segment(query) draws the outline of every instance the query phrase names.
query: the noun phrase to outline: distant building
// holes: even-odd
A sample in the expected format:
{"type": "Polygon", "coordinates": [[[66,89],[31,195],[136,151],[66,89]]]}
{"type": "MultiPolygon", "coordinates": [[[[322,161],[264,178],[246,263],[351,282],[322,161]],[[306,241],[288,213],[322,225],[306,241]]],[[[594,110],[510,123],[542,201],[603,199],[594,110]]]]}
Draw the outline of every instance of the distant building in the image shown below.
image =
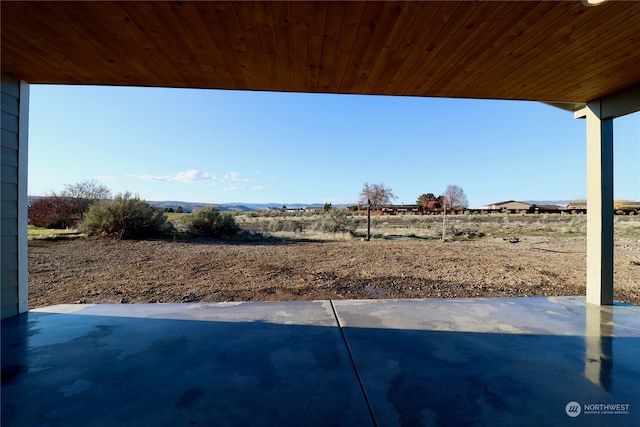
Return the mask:
{"type": "Polygon", "coordinates": [[[324,206],[308,206],[303,208],[305,212],[318,213],[323,213],[325,209],[324,206]]]}
{"type": "Polygon", "coordinates": [[[481,207],[481,209],[490,210],[500,210],[504,209],[511,210],[528,210],[534,206],[527,203],[511,200],[508,201],[499,202],[492,204],[486,205],[481,207]]]}
{"type": "Polygon", "coordinates": [[[540,205],[534,205],[532,206],[536,211],[546,213],[561,213],[567,211],[568,209],[567,207],[559,205],[554,205],[542,204],[540,205]]]}

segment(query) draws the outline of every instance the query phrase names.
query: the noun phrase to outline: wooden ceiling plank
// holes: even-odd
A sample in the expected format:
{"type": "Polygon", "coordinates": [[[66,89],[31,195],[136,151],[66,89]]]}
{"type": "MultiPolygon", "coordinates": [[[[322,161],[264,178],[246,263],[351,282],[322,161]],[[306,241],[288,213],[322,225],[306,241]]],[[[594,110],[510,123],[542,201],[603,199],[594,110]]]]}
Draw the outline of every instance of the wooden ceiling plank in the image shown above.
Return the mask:
{"type": "Polygon", "coordinates": [[[0,2],[3,70],[34,83],[142,85],[146,86],[213,87],[232,89],[266,89],[281,84],[283,90],[343,93],[379,93],[399,95],[427,95],[582,102],[639,83],[633,62],[639,60],[640,2],[607,2],[595,8],[587,8],[577,1],[492,3],[488,2],[427,2],[408,5],[376,2],[348,2],[341,4],[307,2],[267,3],[270,10],[267,45],[275,40],[275,49],[264,49],[259,31],[251,42],[244,34],[254,22],[245,23],[232,2],[96,2],[4,2],[0,2]],[[367,26],[390,19],[384,7],[420,7],[413,22],[403,34],[403,25],[396,22],[385,32],[367,26]],[[471,9],[490,23],[499,8],[515,8],[496,28],[467,14],[471,9]],[[275,55],[271,71],[260,72],[259,67],[268,67],[263,51],[275,55]],[[323,9],[325,18],[309,12],[310,7],[323,9]],[[288,69],[293,69],[293,77],[287,81],[288,69]],[[310,34],[309,19],[316,22],[310,34]],[[499,27],[505,33],[497,37],[499,27]],[[290,25],[286,24],[289,9],[290,25]]]}
{"type": "Polygon", "coordinates": [[[388,22],[389,28],[386,32],[386,38],[380,31],[380,26],[376,29],[380,37],[380,41],[373,40],[374,44],[381,46],[380,50],[374,54],[369,53],[368,57],[363,62],[363,66],[359,71],[360,75],[367,74],[367,79],[362,81],[362,90],[366,92],[372,92],[389,64],[392,57],[402,45],[402,41],[418,15],[418,14],[424,3],[408,1],[410,2],[397,3],[391,2],[388,8],[383,12],[383,16],[388,22]],[[369,71],[365,71],[368,67],[369,71]]]}
{"type": "MultiPolygon", "coordinates": [[[[561,22],[564,27],[569,19],[574,26],[583,19],[585,8],[581,7],[571,7],[567,10],[561,9],[559,4],[552,13],[548,13],[542,22],[533,25],[528,34],[534,34],[544,31],[548,35],[543,39],[532,36],[528,37],[525,43],[511,49],[507,58],[511,61],[503,60],[494,67],[501,72],[495,78],[503,80],[501,86],[494,89],[500,94],[514,88],[521,94],[518,96],[525,96],[528,89],[521,85],[523,78],[528,75],[536,76],[542,74],[543,79],[548,79],[550,74],[557,74],[564,66],[565,61],[562,52],[566,47],[568,41],[563,39],[566,35],[562,29],[553,31],[546,31],[547,28],[557,28],[557,23],[561,22]],[[540,55],[555,57],[556,65],[551,69],[544,72],[542,64],[545,60],[540,55]],[[529,67],[524,68],[521,64],[529,64],[529,67]],[[549,55],[548,52],[554,52],[549,55]]],[[[543,87],[547,84],[542,82],[543,87]]]]}
{"type": "Polygon", "coordinates": [[[188,2],[183,4],[182,14],[199,46],[200,54],[205,58],[201,61],[207,65],[204,70],[207,75],[214,75],[216,78],[216,84],[211,86],[219,88],[228,87],[233,84],[233,80],[220,53],[220,48],[217,46],[208,29],[208,23],[204,21],[204,17],[201,13],[197,6],[197,2],[188,2]]]}
{"type": "MultiPolygon", "coordinates": [[[[69,75],[73,83],[78,83],[92,75],[92,64],[87,61],[82,60],[82,54],[100,52],[104,57],[103,46],[88,37],[81,37],[77,44],[72,43],[82,31],[75,20],[70,20],[63,14],[64,10],[51,8],[34,2],[29,4],[28,21],[27,26],[36,31],[43,31],[45,35],[38,60],[44,65],[45,61],[52,66],[55,73],[72,67],[74,71],[74,76],[69,75]],[[48,61],[43,58],[53,56],[53,61],[48,61]],[[58,24],[64,21],[64,25],[58,24]]],[[[24,39],[28,36],[23,34],[24,39]]]]}
{"type": "MultiPolygon", "coordinates": [[[[121,7],[121,3],[111,2],[99,2],[92,7],[96,23],[89,25],[84,25],[88,38],[98,40],[102,37],[107,40],[104,45],[108,47],[110,61],[109,69],[115,68],[114,73],[120,75],[121,80],[118,84],[137,85],[135,76],[142,74],[150,76],[150,80],[147,85],[154,86],[163,80],[165,71],[171,77],[171,82],[173,87],[185,87],[193,85],[196,80],[186,78],[184,71],[191,68],[193,64],[189,62],[182,65],[172,61],[170,57],[156,54],[164,43],[156,38],[155,42],[149,35],[156,29],[147,26],[146,28],[129,15],[127,11],[121,7]],[[123,63],[127,68],[123,70],[123,63]]],[[[158,24],[158,32],[166,32],[168,28],[166,20],[162,19],[158,24]]],[[[145,13],[137,10],[138,19],[146,19],[145,13]]],[[[174,40],[179,41],[178,37],[172,32],[174,40]]]]}
{"type": "Polygon", "coordinates": [[[89,25],[87,37],[97,39],[109,29],[113,29],[110,40],[114,42],[115,46],[110,52],[113,64],[109,64],[109,68],[116,68],[115,72],[121,75],[124,80],[121,84],[137,85],[133,76],[140,73],[151,74],[168,66],[168,62],[165,58],[159,59],[153,53],[157,48],[138,26],[116,2],[104,2],[95,5],[94,16],[100,16],[101,26],[95,25],[89,25]],[[125,46],[135,46],[137,55],[122,55],[125,46]],[[127,64],[130,68],[126,72],[122,72],[121,64],[127,64]],[[107,20],[106,16],[114,19],[107,20]]]}
{"type": "Polygon", "coordinates": [[[307,55],[308,25],[309,3],[301,1],[299,2],[292,2],[290,6],[291,18],[291,28],[292,50],[293,55],[292,59],[293,63],[294,78],[293,89],[298,92],[304,92],[307,87],[307,67],[308,59],[307,55]]]}
{"type": "Polygon", "coordinates": [[[473,8],[465,6],[462,2],[452,2],[453,9],[448,9],[444,7],[439,10],[439,18],[444,22],[435,39],[421,56],[413,61],[419,66],[406,80],[404,84],[399,87],[399,93],[406,95],[423,95],[417,90],[423,85],[422,81],[426,77],[427,81],[438,68],[445,66],[444,57],[448,56],[448,43],[460,29],[461,23],[465,21],[476,12],[479,6],[475,2],[473,8]],[[435,58],[442,58],[442,62],[438,62],[435,58]],[[455,15],[456,19],[452,19],[455,15]]]}
{"type": "MultiPolygon", "coordinates": [[[[441,3],[432,3],[426,2],[418,13],[413,25],[406,34],[401,47],[395,52],[388,65],[386,70],[384,79],[380,79],[375,89],[375,93],[394,94],[397,90],[398,86],[402,84],[416,65],[415,59],[422,55],[425,46],[429,46],[433,39],[437,33],[433,29],[432,23],[439,20],[439,10],[442,5],[441,3]]],[[[452,7],[453,3],[447,3],[448,7],[452,7]]]]}
{"type": "Polygon", "coordinates": [[[157,10],[158,14],[162,17],[168,31],[172,34],[172,38],[176,41],[175,48],[182,53],[179,57],[174,58],[177,67],[182,71],[187,87],[192,86],[201,87],[205,78],[206,74],[202,72],[207,66],[205,56],[201,54],[201,49],[198,48],[198,42],[191,32],[190,25],[186,23],[183,18],[183,3],[176,3],[167,2],[158,5],[157,10]]]}
{"type": "Polygon", "coordinates": [[[267,88],[271,87],[269,72],[267,61],[262,45],[262,41],[260,36],[252,2],[235,2],[233,5],[235,15],[240,27],[241,35],[240,42],[246,43],[246,54],[248,55],[251,65],[251,72],[256,85],[261,88],[267,88]]]}
{"type": "Polygon", "coordinates": [[[352,89],[358,78],[358,71],[365,56],[372,37],[374,33],[376,24],[380,19],[383,8],[381,2],[366,2],[364,10],[363,10],[349,58],[344,68],[344,74],[340,83],[339,89],[340,93],[347,93],[352,94],[357,93],[352,89]]]}
{"type": "MultiPolygon", "coordinates": [[[[607,67],[614,69],[610,58],[603,55],[608,50],[615,56],[621,43],[637,34],[637,30],[632,26],[624,25],[634,18],[640,23],[637,17],[640,16],[640,8],[636,4],[637,12],[630,8],[625,13],[613,7],[601,10],[602,24],[594,28],[588,16],[593,10],[581,11],[580,16],[570,21],[553,35],[549,40],[558,40],[552,45],[556,47],[553,55],[547,55],[535,62],[533,67],[525,70],[520,79],[504,86],[504,91],[510,91],[516,88],[532,88],[548,86],[549,75],[561,76],[564,72],[570,81],[576,80],[575,69],[580,69],[582,73],[586,73],[593,65],[601,62],[607,67]]],[[[543,44],[539,49],[540,55],[552,48],[543,44]]]]}
{"type": "MultiPolygon", "coordinates": [[[[180,27],[179,19],[175,16],[179,13],[177,10],[178,4],[167,2],[156,4],[152,7],[147,8],[144,1],[137,3],[142,7],[141,12],[143,16],[154,16],[153,20],[158,30],[160,36],[157,40],[158,46],[164,46],[166,50],[164,55],[168,61],[178,72],[181,77],[184,81],[183,87],[190,87],[192,86],[201,87],[203,78],[200,72],[200,66],[195,58],[191,49],[187,46],[187,42],[184,38],[183,30],[180,27]]],[[[151,28],[146,34],[152,34],[155,39],[156,37],[155,28],[151,28]]]]}
{"type": "MultiPolygon", "coordinates": [[[[389,55],[382,59],[380,55],[384,53],[384,49],[377,48],[385,45],[391,36],[403,8],[403,3],[391,1],[385,2],[379,19],[375,24],[370,42],[358,68],[357,77],[354,83],[352,90],[359,93],[363,91],[370,79],[373,68],[378,61],[383,62],[378,66],[383,68],[389,55]]],[[[373,86],[374,81],[370,86],[373,86]]]]}
{"type": "MultiPolygon", "coordinates": [[[[42,55],[38,55],[38,49],[33,49],[30,55],[23,57],[20,56],[31,46],[20,44],[2,44],[2,71],[19,77],[24,80],[29,82],[38,80],[37,75],[41,74],[41,68],[45,68],[49,70],[47,79],[40,82],[44,84],[64,84],[69,83],[70,77],[62,75],[57,71],[62,69],[56,66],[56,62],[52,62],[44,59],[42,55]],[[18,66],[13,59],[20,57],[20,65],[18,66]],[[23,72],[26,67],[27,72],[23,72]]],[[[78,83],[74,76],[71,83],[78,83]]]]}
{"type": "Polygon", "coordinates": [[[481,45],[486,42],[487,34],[491,32],[500,21],[491,19],[497,14],[501,14],[504,6],[510,8],[514,5],[511,3],[499,3],[492,6],[486,18],[479,18],[479,13],[474,13],[467,15],[464,21],[461,20],[457,31],[454,32],[448,42],[451,47],[450,49],[442,49],[435,57],[433,61],[441,65],[434,69],[429,80],[416,89],[417,92],[434,93],[442,92],[440,88],[444,85],[440,80],[448,80],[453,78],[458,74],[458,70],[464,70],[469,62],[473,57],[466,54],[475,46],[481,45]],[[477,33],[481,36],[476,37],[477,33]],[[491,24],[494,28],[489,27],[491,24]]]}
{"type": "Polygon", "coordinates": [[[281,91],[283,88],[280,66],[280,62],[275,31],[275,26],[271,6],[269,3],[261,1],[255,1],[251,3],[254,10],[254,17],[256,22],[264,56],[266,60],[269,80],[269,90],[281,91]]]}
{"type": "Polygon", "coordinates": [[[460,2],[453,1],[441,3],[439,8],[432,8],[427,4],[428,9],[422,10],[432,15],[429,21],[430,25],[423,29],[424,34],[419,41],[419,45],[416,49],[412,49],[411,53],[407,58],[406,62],[393,79],[393,84],[389,85],[388,89],[399,95],[416,95],[407,91],[417,76],[422,76],[433,64],[421,61],[429,57],[441,42],[439,38],[448,21],[458,10],[461,6],[460,2]]]}
{"type": "Polygon", "coordinates": [[[210,4],[206,3],[197,3],[198,8],[201,12],[203,19],[208,25],[208,30],[212,38],[219,47],[225,66],[230,74],[236,89],[245,90],[255,89],[256,90],[267,90],[269,87],[258,87],[255,78],[255,73],[247,47],[240,28],[232,2],[214,2],[210,4]]]}
{"type": "Polygon", "coordinates": [[[347,4],[340,35],[333,62],[329,86],[332,88],[332,92],[341,92],[341,83],[352,51],[353,51],[357,33],[365,7],[366,3],[362,1],[349,1],[347,4]]]}
{"type": "MultiPolygon", "coordinates": [[[[601,91],[591,98],[591,100],[602,98],[614,93],[618,93],[631,88],[640,86],[640,75],[637,71],[640,60],[640,56],[636,55],[618,63],[614,64],[614,70],[625,70],[619,77],[615,78],[616,84],[610,86],[611,90],[607,93],[601,91]]],[[[607,70],[601,74],[603,74],[603,78],[610,78],[609,70],[607,70]]],[[[591,88],[589,88],[589,92],[591,92],[591,88]]]]}
{"type": "Polygon", "coordinates": [[[554,2],[544,2],[531,5],[527,2],[517,3],[517,9],[504,21],[513,23],[507,27],[502,26],[505,35],[493,43],[469,65],[466,73],[461,73],[462,78],[457,81],[458,87],[461,92],[467,90],[474,92],[481,81],[480,86],[489,86],[493,84],[493,80],[499,77],[500,69],[498,65],[507,66],[511,63],[518,62],[513,55],[514,50],[532,43],[532,37],[534,33],[531,29],[541,25],[545,25],[562,16],[566,7],[554,2]]]}
{"type": "MultiPolygon", "coordinates": [[[[104,44],[99,43],[92,37],[81,27],[83,21],[77,17],[83,10],[83,5],[80,4],[75,7],[69,4],[62,6],[68,8],[67,13],[61,16],[58,12],[63,11],[50,9],[46,14],[49,20],[56,22],[65,21],[65,25],[59,25],[49,33],[53,40],[64,40],[68,43],[61,43],[57,45],[62,49],[59,52],[62,62],[67,66],[72,63],[84,78],[91,76],[92,72],[91,68],[95,65],[88,61],[83,60],[82,57],[88,52],[101,58],[101,65],[108,66],[105,56],[108,49],[104,44]],[[74,45],[71,40],[80,36],[81,40],[78,44],[74,45]],[[73,45],[73,50],[69,48],[73,45]]],[[[39,25],[47,25],[41,22],[39,25]]],[[[99,70],[104,73],[105,69],[99,70]]]]}
{"type": "MultiPolygon", "coordinates": [[[[610,54],[600,61],[589,61],[589,58],[584,58],[581,69],[584,74],[591,77],[586,81],[576,79],[574,73],[565,70],[558,78],[558,87],[561,91],[578,95],[584,95],[585,91],[593,93],[598,85],[597,82],[603,80],[610,81],[611,92],[616,92],[640,83],[640,73],[637,72],[640,62],[640,49],[633,54],[623,52],[617,49],[612,49],[610,54]]],[[[637,32],[627,29],[627,31],[615,34],[616,39],[610,41],[614,46],[618,40],[626,39],[638,42],[640,36],[637,32]]],[[[603,92],[596,93],[589,101],[607,95],[603,92]]]]}
{"type": "Polygon", "coordinates": [[[280,64],[280,73],[282,88],[290,91],[294,84],[293,49],[293,45],[291,31],[291,25],[292,19],[291,14],[290,3],[284,2],[270,2],[273,16],[278,57],[280,64]]]}
{"type": "MultiPolygon", "coordinates": [[[[267,75],[258,77],[253,66],[252,56],[252,50],[258,48],[255,46],[248,46],[241,30],[241,24],[234,8],[235,2],[230,1],[224,3],[224,8],[218,8],[217,13],[219,20],[223,25],[224,31],[229,41],[231,42],[233,55],[229,55],[229,62],[238,62],[239,67],[235,68],[243,75],[248,86],[242,89],[251,90],[251,89],[260,90],[272,90],[272,80],[277,80],[277,70],[274,70],[269,63],[269,55],[265,48],[265,41],[262,36],[259,23],[254,8],[253,16],[261,48],[259,53],[263,56],[267,69],[267,75]],[[257,80],[263,81],[265,78],[267,82],[267,86],[257,86],[257,80]]],[[[256,3],[251,2],[252,10],[256,3]]]]}
{"type": "MultiPolygon", "coordinates": [[[[135,76],[139,73],[148,73],[150,69],[148,65],[139,60],[137,55],[133,56],[122,55],[122,51],[131,44],[131,34],[119,30],[127,18],[116,5],[110,5],[100,4],[98,8],[92,7],[84,10],[81,3],[69,5],[64,17],[70,21],[63,25],[76,31],[75,39],[83,39],[78,43],[90,43],[92,51],[76,62],[84,62],[89,68],[88,75],[94,74],[97,81],[106,79],[120,85],[135,85],[135,76]],[[94,23],[86,26],[86,21],[94,23]]],[[[82,53],[83,49],[78,44],[70,43],[69,48],[82,53]]],[[[177,72],[172,75],[176,82],[181,79],[177,72]]],[[[138,45],[134,45],[136,49],[140,49],[138,45]]],[[[135,29],[131,32],[135,33],[135,29]]]]}
{"type": "Polygon", "coordinates": [[[2,70],[29,81],[33,80],[34,76],[42,73],[41,68],[47,69],[50,76],[47,84],[61,79],[59,75],[60,66],[56,66],[56,57],[51,57],[53,52],[57,55],[61,55],[54,42],[55,31],[49,30],[46,22],[51,22],[46,11],[33,11],[32,7],[37,3],[25,3],[24,4],[1,2],[3,16],[10,15],[15,19],[3,20],[1,25],[2,35],[0,47],[2,70]],[[22,37],[10,40],[7,34],[22,34],[22,37]],[[19,13],[13,10],[14,8],[27,9],[27,13],[19,13]],[[44,19],[45,23],[40,23],[37,19],[44,19]],[[33,20],[28,16],[33,14],[33,20]],[[29,52],[28,56],[23,54],[29,52]],[[27,71],[22,71],[23,67],[27,71]]]}
{"type": "MultiPolygon", "coordinates": [[[[153,45],[158,55],[152,55],[158,61],[153,64],[156,68],[150,70],[149,75],[154,76],[161,73],[170,76],[170,85],[174,87],[187,87],[187,83],[182,74],[183,67],[185,61],[184,54],[179,47],[179,42],[169,30],[160,13],[153,3],[139,2],[120,2],[119,6],[131,20],[153,45]],[[149,26],[146,22],[154,22],[153,27],[149,26]]],[[[142,55],[142,61],[149,61],[146,56],[142,55]]]]}
{"type": "Polygon", "coordinates": [[[424,3],[411,1],[404,4],[393,30],[385,44],[379,58],[371,72],[370,77],[364,89],[375,93],[384,93],[384,88],[389,84],[389,76],[395,74],[400,66],[406,58],[408,53],[413,47],[420,34],[424,34],[424,29],[419,25],[413,25],[419,16],[424,3]]]}
{"type": "MultiPolygon", "coordinates": [[[[509,55],[503,51],[504,44],[501,39],[504,33],[510,32],[499,24],[502,21],[506,21],[507,17],[515,22],[522,23],[526,22],[526,16],[529,12],[530,7],[525,9],[524,3],[509,2],[503,4],[512,7],[504,18],[497,18],[500,20],[491,26],[494,28],[487,31],[485,36],[466,54],[468,59],[464,67],[461,67],[456,74],[449,76],[444,76],[434,85],[444,92],[460,93],[468,90],[473,91],[473,85],[469,82],[481,79],[485,82],[492,77],[491,71],[495,62],[501,60],[503,56],[509,55]]],[[[515,32],[520,32],[519,28],[515,32]]]]}
{"type": "Polygon", "coordinates": [[[593,63],[586,65],[582,69],[583,74],[591,76],[588,80],[582,79],[576,79],[574,74],[569,72],[564,72],[560,75],[555,77],[556,84],[545,93],[543,93],[543,96],[551,97],[556,89],[566,93],[568,97],[579,97],[587,102],[597,99],[610,93],[623,90],[634,85],[640,84],[640,75],[636,72],[637,66],[640,62],[640,57],[635,57],[620,57],[607,62],[593,63]],[[602,87],[602,81],[606,81],[608,90],[606,92],[597,88],[602,87]]]}
{"type": "Polygon", "coordinates": [[[325,92],[334,92],[338,87],[331,87],[334,64],[336,59],[336,53],[346,15],[348,3],[342,2],[329,2],[323,37],[323,42],[320,62],[318,84],[318,90],[325,92]]]}
{"type": "Polygon", "coordinates": [[[419,90],[429,93],[438,91],[455,93],[460,84],[470,74],[474,74],[481,65],[478,63],[480,55],[488,50],[502,37],[505,31],[501,25],[509,17],[519,20],[521,16],[516,8],[517,2],[498,2],[488,13],[487,18],[476,22],[477,15],[473,15],[465,24],[464,29],[460,32],[461,40],[453,42],[456,46],[449,59],[457,72],[446,72],[444,67],[434,73],[430,84],[422,86],[419,90]]]}
{"type": "Polygon", "coordinates": [[[204,83],[203,81],[214,77],[215,85],[219,86],[222,80],[218,74],[216,68],[211,62],[207,53],[201,42],[202,30],[203,24],[193,3],[188,2],[182,3],[171,3],[167,2],[162,4],[159,10],[168,26],[180,44],[180,48],[184,53],[183,63],[188,67],[187,70],[191,70],[191,79],[187,78],[187,84],[202,87],[204,83]]]}
{"type": "MultiPolygon", "coordinates": [[[[500,76],[514,76],[505,82],[500,89],[503,93],[509,93],[512,89],[521,92],[535,90],[547,90],[550,76],[556,78],[562,74],[563,70],[573,69],[571,78],[575,78],[575,71],[583,68],[579,61],[569,66],[571,56],[575,48],[583,49],[591,38],[596,36],[588,18],[589,8],[585,8],[578,5],[573,5],[572,9],[559,18],[555,32],[546,31],[548,27],[539,29],[546,32],[547,37],[528,49],[521,52],[519,59],[521,64],[532,64],[528,67],[520,67],[520,71],[516,77],[514,65],[504,65],[500,68],[506,73],[500,76]],[[581,32],[580,28],[587,29],[585,36],[571,42],[571,32],[581,32]],[[523,85],[524,79],[531,79],[533,83],[523,85]],[[578,14],[568,21],[567,17],[571,13],[578,14]],[[546,58],[550,58],[554,62],[549,62],[546,58]],[[554,52],[550,56],[548,52],[554,52]]],[[[587,54],[598,60],[591,52],[587,54]]],[[[605,21],[610,22],[607,15],[605,21]]],[[[607,13],[604,9],[600,13],[607,13]]]]}
{"type": "Polygon", "coordinates": [[[324,31],[327,15],[327,11],[328,7],[327,2],[312,2],[310,5],[308,19],[309,25],[307,45],[307,85],[306,90],[310,92],[318,92],[318,82],[322,57],[322,47],[324,40],[324,31]]]}

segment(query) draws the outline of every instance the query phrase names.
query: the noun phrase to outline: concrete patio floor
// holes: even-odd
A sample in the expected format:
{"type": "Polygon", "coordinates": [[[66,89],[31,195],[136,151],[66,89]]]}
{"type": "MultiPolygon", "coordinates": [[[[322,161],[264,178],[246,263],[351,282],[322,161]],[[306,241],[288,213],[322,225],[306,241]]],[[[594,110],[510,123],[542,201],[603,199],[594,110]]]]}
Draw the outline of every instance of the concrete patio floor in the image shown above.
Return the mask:
{"type": "Polygon", "coordinates": [[[62,305],[42,308],[2,321],[2,426],[491,426],[640,425],[640,307],[620,304],[609,308],[587,305],[583,296],[554,298],[411,300],[348,300],[333,301],[114,305],[62,305]]]}

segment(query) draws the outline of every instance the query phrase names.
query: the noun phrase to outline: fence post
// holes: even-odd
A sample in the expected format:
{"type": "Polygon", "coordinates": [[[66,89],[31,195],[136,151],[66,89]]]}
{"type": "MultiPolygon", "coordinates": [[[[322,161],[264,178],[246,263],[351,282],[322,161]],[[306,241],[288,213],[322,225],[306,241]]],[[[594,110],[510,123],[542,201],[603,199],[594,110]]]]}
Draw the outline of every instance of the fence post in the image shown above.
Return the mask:
{"type": "Polygon", "coordinates": [[[444,199],[443,219],[442,236],[442,242],[446,241],[445,240],[446,228],[445,221],[446,223],[446,199],[444,199]]]}
{"type": "Polygon", "coordinates": [[[367,204],[367,236],[366,240],[369,241],[370,241],[370,236],[371,216],[371,203],[370,199],[368,199],[367,204]]]}

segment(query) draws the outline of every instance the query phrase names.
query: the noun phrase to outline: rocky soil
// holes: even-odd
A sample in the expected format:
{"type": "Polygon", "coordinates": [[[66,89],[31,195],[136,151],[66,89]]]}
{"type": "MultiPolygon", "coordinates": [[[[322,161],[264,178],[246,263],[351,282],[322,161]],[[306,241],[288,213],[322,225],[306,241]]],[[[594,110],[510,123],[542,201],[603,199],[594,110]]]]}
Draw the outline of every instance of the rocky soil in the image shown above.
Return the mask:
{"type": "MultiPolygon", "coordinates": [[[[29,242],[29,304],[31,308],[63,303],[145,303],[168,302],[401,298],[504,297],[585,295],[586,238],[554,238],[532,237],[513,243],[500,239],[443,242],[418,240],[340,241],[265,240],[253,241],[228,241],[206,240],[171,241],[163,240],[117,241],[90,238],[58,241],[33,240],[29,242]]],[[[615,300],[640,305],[640,242],[636,239],[617,239],[615,256],[615,300]]]]}

